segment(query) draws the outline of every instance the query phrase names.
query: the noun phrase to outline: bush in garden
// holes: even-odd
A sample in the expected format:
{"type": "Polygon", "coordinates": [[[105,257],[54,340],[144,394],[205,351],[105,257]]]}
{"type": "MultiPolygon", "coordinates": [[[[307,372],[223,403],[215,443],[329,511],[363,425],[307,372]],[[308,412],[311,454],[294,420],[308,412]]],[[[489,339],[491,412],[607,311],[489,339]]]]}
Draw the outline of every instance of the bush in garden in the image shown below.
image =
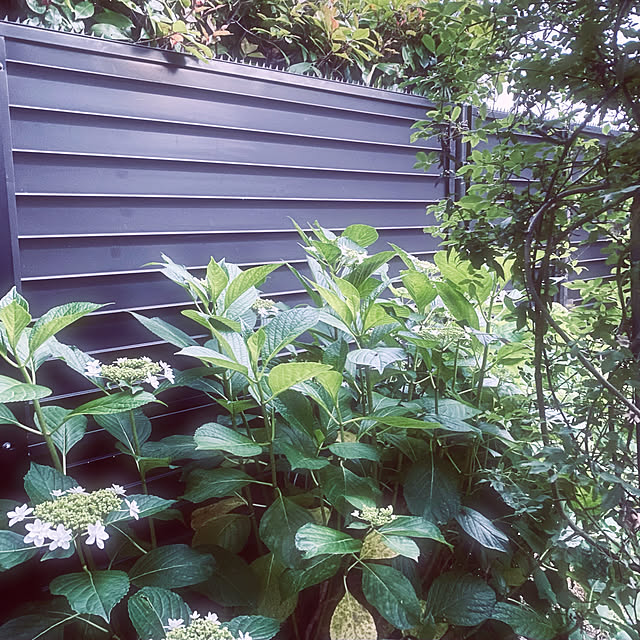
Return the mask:
{"type": "MultiPolygon", "coordinates": [[[[49,591],[66,599],[55,615],[37,618],[41,631],[56,624],[90,624],[120,635],[131,623],[142,639],[198,637],[206,619],[192,614],[186,602],[207,602],[203,608],[230,614],[218,637],[272,638],[282,623],[281,637],[328,637],[339,639],[452,637],[458,628],[508,638],[515,632],[550,640],[572,623],[570,608],[549,594],[568,594],[567,584],[550,586],[548,572],[536,555],[558,532],[547,522],[552,500],[528,478],[523,463],[529,460],[527,437],[526,376],[530,345],[510,319],[519,294],[507,290],[510,264],[498,275],[487,268],[475,269],[452,252],[435,254],[435,263],[424,262],[398,248],[369,254],[379,235],[371,226],[351,225],[339,236],[317,226],[300,234],[307,254],[309,276],[297,273],[312,303],[290,308],[263,298],[257,288],[279,264],[245,269],[212,258],[202,279],[164,256],[161,271],[188,292],[195,305],[182,313],[209,333],[202,342],[160,319],[136,316],[144,326],[179,349],[176,360],[197,365],[182,371],[142,359],[103,364],[49,336],[45,341],[48,357],[59,357],[97,386],[102,396],[72,410],[40,406],[44,421],[22,426],[51,439],[60,469],[33,465],[24,483],[31,502],[12,508],[13,518],[40,518],[27,542],[55,543],[49,554],[85,553],[86,567],[53,579],[49,591]],[[103,487],[86,495],[66,493],[77,484],[63,473],[69,449],[56,444],[55,434],[74,425],[76,443],[81,437],[88,414],[118,440],[118,448],[131,456],[139,471],[143,493],[121,498],[103,487]],[[143,408],[167,388],[183,385],[201,390],[216,402],[209,421],[189,436],[173,435],[153,443],[143,408]],[[148,470],[180,463],[186,488],[177,507],[192,505],[190,544],[160,544],[152,520],[176,502],[145,494],[148,470]],[[104,500],[111,501],[80,523],[64,521],[59,535],[57,522],[44,522],[59,501],[104,500]],[[91,552],[102,543],[111,559],[107,569],[91,552]],[[127,525],[135,515],[149,520],[149,533],[127,525]],[[126,545],[125,555],[115,550],[115,539],[126,545]]],[[[0,561],[5,570],[37,553],[13,528],[0,534],[8,553],[0,561]]],[[[32,614],[8,622],[1,630],[18,634],[37,622],[32,614]]],[[[30,378],[34,406],[47,393],[30,378]]],[[[3,337],[12,334],[10,314],[2,312],[3,337]]],[[[0,306],[27,304],[12,291],[0,306]]],[[[21,330],[27,342],[36,331],[24,317],[21,330]]]]}

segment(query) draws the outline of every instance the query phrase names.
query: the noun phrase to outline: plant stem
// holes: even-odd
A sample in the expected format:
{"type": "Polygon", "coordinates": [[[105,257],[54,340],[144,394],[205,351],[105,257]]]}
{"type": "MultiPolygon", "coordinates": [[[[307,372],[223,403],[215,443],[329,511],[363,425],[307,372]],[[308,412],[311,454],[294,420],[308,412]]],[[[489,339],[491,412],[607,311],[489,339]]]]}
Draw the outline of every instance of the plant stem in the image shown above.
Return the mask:
{"type": "MultiPolygon", "coordinates": [[[[38,399],[34,399],[33,402],[34,410],[37,417],[38,426],[48,448],[52,460],[55,467],[59,472],[64,474],[65,471],[50,434],[47,429],[46,422],[38,399]]],[[[25,380],[29,384],[33,384],[34,382],[24,366],[21,364],[20,369],[25,380]]]]}
{"type": "MultiPolygon", "coordinates": [[[[128,412],[132,429],[132,433],[134,441],[134,447],[137,458],[141,458],[141,450],[137,428],[134,412],[130,409],[128,412]]],[[[148,488],[146,478],[146,473],[144,469],[140,464],[139,459],[136,459],[138,469],[144,495],[148,495],[148,488]]],[[[157,548],[157,538],[153,519],[149,516],[148,521],[150,536],[150,541],[153,549],[157,548]]]]}

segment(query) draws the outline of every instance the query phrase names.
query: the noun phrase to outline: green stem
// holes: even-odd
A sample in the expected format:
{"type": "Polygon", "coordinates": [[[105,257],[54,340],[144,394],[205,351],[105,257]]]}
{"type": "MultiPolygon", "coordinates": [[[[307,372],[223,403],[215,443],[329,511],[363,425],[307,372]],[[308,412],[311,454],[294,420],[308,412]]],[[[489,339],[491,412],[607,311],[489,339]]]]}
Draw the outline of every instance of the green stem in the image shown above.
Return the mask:
{"type": "MultiPolygon", "coordinates": [[[[133,410],[128,411],[132,429],[132,433],[134,441],[134,448],[137,459],[136,461],[144,495],[148,495],[148,488],[146,478],[146,473],[143,467],[140,466],[139,459],[141,456],[141,450],[135,417],[133,410]]],[[[153,519],[149,516],[148,521],[150,537],[150,541],[153,549],[157,548],[157,538],[153,519]]]]}
{"type": "MultiPolygon", "coordinates": [[[[45,441],[55,468],[61,473],[65,474],[65,471],[50,434],[47,429],[46,423],[39,400],[35,399],[33,402],[34,410],[37,417],[38,426],[41,434],[45,441]]],[[[25,380],[29,385],[34,383],[31,377],[27,371],[24,365],[19,367],[25,380]]]]}
{"type": "MultiPolygon", "coordinates": [[[[481,367],[479,373],[479,377],[477,389],[477,405],[479,409],[481,406],[481,397],[483,389],[489,352],[489,345],[487,342],[484,346],[481,367]]],[[[489,334],[491,330],[491,325],[492,311],[495,299],[497,285],[494,285],[491,295],[488,311],[485,320],[485,333],[489,334]]]]}

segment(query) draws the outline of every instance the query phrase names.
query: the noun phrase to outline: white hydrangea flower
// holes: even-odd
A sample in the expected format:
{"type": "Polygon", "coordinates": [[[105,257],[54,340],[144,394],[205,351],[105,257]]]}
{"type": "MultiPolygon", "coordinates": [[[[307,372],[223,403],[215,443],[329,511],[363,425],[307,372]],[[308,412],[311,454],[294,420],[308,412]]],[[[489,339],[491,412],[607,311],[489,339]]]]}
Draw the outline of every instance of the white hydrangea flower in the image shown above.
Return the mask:
{"type": "Polygon", "coordinates": [[[51,531],[51,523],[43,522],[38,518],[32,523],[26,524],[25,527],[29,533],[24,538],[24,543],[32,543],[38,547],[44,546],[46,537],[50,537],[51,531]]]}
{"type": "Polygon", "coordinates": [[[129,509],[129,516],[137,520],[139,519],[140,508],[135,500],[130,501],[125,499],[126,504],[129,509]]]}
{"type": "Polygon", "coordinates": [[[208,612],[204,620],[215,623],[218,622],[218,615],[214,613],[210,612],[208,612]]]}
{"type": "Polygon", "coordinates": [[[111,489],[116,495],[122,496],[126,495],[126,490],[120,485],[116,484],[112,484],[111,489]]]}
{"type": "Polygon", "coordinates": [[[55,489],[51,491],[51,493],[52,497],[57,498],[62,497],[64,494],[66,492],[60,489],[55,489]]]}
{"type": "Polygon", "coordinates": [[[10,519],[8,525],[10,527],[14,525],[15,523],[23,521],[26,517],[34,511],[33,508],[28,507],[27,503],[15,508],[15,510],[7,512],[7,515],[10,519]]]}
{"type": "Polygon", "coordinates": [[[240,631],[237,640],[252,640],[251,636],[247,633],[240,631]]]}
{"type": "Polygon", "coordinates": [[[190,614],[190,618],[193,620],[200,618],[200,614],[198,611],[194,611],[190,614]]]}
{"type": "Polygon", "coordinates": [[[102,364],[96,359],[92,359],[87,362],[85,366],[85,375],[92,377],[100,377],[101,375],[102,364]]]}
{"type": "Polygon", "coordinates": [[[48,536],[52,541],[49,546],[49,550],[53,552],[56,548],[69,549],[72,538],[72,531],[67,529],[60,523],[55,530],[49,530],[48,536]]]}
{"type": "Polygon", "coordinates": [[[86,542],[87,545],[91,545],[95,543],[99,549],[104,549],[104,541],[109,540],[109,535],[106,531],[104,525],[99,520],[92,524],[88,525],[87,532],[88,536],[86,542]]]}
{"type": "Polygon", "coordinates": [[[82,487],[81,486],[77,486],[71,488],[67,490],[67,493],[72,494],[76,494],[87,495],[87,494],[86,490],[82,487]]]}
{"type": "Polygon", "coordinates": [[[159,386],[159,381],[156,375],[149,375],[142,381],[145,383],[150,384],[153,389],[157,389],[159,386]]]}
{"type": "Polygon", "coordinates": [[[162,361],[157,362],[162,367],[164,376],[172,385],[175,381],[175,377],[172,368],[166,363],[162,361]]]}
{"type": "Polygon", "coordinates": [[[170,631],[174,629],[176,629],[180,628],[184,626],[184,621],[182,618],[178,619],[174,619],[170,618],[169,617],[167,626],[165,628],[170,631]]]}

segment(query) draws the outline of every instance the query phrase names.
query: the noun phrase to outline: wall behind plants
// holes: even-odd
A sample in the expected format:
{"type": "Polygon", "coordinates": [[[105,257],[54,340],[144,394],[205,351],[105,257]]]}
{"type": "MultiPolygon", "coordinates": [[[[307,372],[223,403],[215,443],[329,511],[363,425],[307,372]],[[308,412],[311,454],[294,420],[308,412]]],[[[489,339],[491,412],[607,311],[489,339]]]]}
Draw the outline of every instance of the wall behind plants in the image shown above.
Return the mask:
{"type": "MultiPolygon", "coordinates": [[[[284,260],[300,268],[304,259],[291,218],[303,225],[316,219],[327,228],[340,229],[361,221],[381,230],[377,250],[392,242],[423,257],[436,247],[423,233],[425,206],[445,196],[448,184],[414,166],[416,150],[435,146],[427,140],[410,145],[411,124],[424,116],[427,101],[413,96],[282,73],[261,68],[215,61],[206,65],[174,53],[10,24],[1,24],[0,95],[2,155],[7,181],[1,184],[0,222],[7,232],[0,234],[1,290],[17,284],[31,303],[34,316],[55,305],[80,299],[111,304],[60,337],[108,361],[120,355],[144,354],[168,360],[173,352],[151,336],[129,312],[157,315],[192,332],[179,313],[190,303],[151,263],[164,253],[201,276],[211,255],[245,266],[284,260]]],[[[286,268],[281,268],[269,278],[265,291],[293,306],[303,296],[300,285],[286,268]]],[[[52,366],[56,393],[64,395],[67,407],[83,398],[84,380],[52,366]]],[[[170,423],[179,410],[181,423],[199,400],[183,395],[162,419],[170,423]]],[[[97,457],[99,434],[88,440],[85,459],[97,457]]]]}

